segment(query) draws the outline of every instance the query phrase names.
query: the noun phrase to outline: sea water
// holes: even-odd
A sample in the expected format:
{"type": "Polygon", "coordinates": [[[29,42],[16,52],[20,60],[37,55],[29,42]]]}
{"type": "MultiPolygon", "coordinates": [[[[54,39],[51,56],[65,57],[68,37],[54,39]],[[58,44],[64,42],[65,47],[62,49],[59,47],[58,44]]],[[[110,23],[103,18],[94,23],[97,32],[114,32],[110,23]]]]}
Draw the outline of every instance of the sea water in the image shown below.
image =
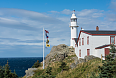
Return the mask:
{"type": "Polygon", "coordinates": [[[21,58],[15,57],[17,58],[0,58],[0,66],[5,66],[6,63],[7,65],[7,61],[8,59],[8,64],[10,67],[11,72],[14,72],[14,69],[16,73],[19,77],[23,76],[22,77],[26,74],[25,71],[26,70],[29,68],[31,68],[35,62],[37,62],[38,59],[40,63],[41,62],[43,61],[43,57],[19,57],[21,58]]]}

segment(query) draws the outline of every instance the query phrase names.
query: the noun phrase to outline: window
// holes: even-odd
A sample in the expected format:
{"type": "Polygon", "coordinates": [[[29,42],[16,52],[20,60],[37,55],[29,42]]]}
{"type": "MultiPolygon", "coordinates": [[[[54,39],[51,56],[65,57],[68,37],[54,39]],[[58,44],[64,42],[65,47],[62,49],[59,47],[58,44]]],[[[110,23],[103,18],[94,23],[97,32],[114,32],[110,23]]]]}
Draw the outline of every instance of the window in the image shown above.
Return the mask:
{"type": "Polygon", "coordinates": [[[90,54],[90,49],[87,49],[87,56],[91,55],[90,54]]]}
{"type": "Polygon", "coordinates": [[[115,36],[110,36],[110,44],[113,44],[111,43],[115,44],[115,36]]]}
{"type": "Polygon", "coordinates": [[[81,57],[81,50],[79,50],[79,57],[81,57]]]}
{"type": "Polygon", "coordinates": [[[81,37],[79,40],[79,46],[81,46],[81,37]]]}
{"type": "Polygon", "coordinates": [[[73,30],[73,27],[72,28],[73,30]]]}
{"type": "Polygon", "coordinates": [[[77,22],[77,19],[71,19],[71,22],[77,22]]]}
{"type": "Polygon", "coordinates": [[[82,38],[82,45],[84,45],[84,38],[82,38]]]}
{"type": "Polygon", "coordinates": [[[87,38],[87,44],[89,44],[89,35],[87,38]]]}

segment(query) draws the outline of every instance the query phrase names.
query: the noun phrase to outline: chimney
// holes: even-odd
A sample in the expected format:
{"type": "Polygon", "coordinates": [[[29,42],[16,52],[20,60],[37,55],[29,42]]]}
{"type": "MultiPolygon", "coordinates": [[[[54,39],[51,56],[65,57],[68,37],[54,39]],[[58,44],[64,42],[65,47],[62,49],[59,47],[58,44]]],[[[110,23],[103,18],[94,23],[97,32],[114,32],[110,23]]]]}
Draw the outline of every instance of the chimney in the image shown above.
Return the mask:
{"type": "Polygon", "coordinates": [[[96,31],[99,31],[99,27],[97,25],[96,27],[96,31]]]}

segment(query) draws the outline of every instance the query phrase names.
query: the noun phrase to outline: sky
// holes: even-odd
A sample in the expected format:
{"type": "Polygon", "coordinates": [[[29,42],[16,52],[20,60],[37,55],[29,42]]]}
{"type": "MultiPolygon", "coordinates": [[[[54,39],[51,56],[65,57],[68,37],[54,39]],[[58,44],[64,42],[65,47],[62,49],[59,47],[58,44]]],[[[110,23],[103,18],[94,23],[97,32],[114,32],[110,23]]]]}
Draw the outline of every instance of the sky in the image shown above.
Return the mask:
{"type": "MultiPolygon", "coordinates": [[[[78,30],[78,34],[80,31],[81,27],[85,30],[95,30],[98,25],[100,30],[116,30],[116,0],[0,0],[0,58],[13,57],[42,57],[43,55],[43,28],[49,32],[48,37],[49,35],[49,41],[50,47],[46,48],[45,49],[45,56],[50,53],[52,47],[61,44],[65,44],[69,46],[70,44],[70,40],[71,34],[69,24],[70,26],[70,20],[72,13],[73,10],[75,10],[75,13],[78,19],[77,18],[78,30]]],[[[44,35],[45,40],[44,40],[46,43],[46,38],[44,35]]]]}

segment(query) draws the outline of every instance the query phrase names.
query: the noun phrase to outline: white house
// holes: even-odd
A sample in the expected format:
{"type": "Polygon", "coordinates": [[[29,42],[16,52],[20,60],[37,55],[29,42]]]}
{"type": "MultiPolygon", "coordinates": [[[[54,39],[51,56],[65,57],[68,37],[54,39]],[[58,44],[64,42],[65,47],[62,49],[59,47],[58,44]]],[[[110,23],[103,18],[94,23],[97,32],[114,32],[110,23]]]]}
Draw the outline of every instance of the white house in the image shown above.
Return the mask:
{"type": "MultiPolygon", "coordinates": [[[[72,39],[75,41],[75,52],[78,58],[83,58],[87,55],[93,55],[97,57],[101,58],[101,53],[103,57],[104,55],[105,57],[108,53],[109,54],[110,43],[111,45],[113,42],[116,47],[116,31],[111,31],[99,30],[99,28],[97,25],[96,30],[81,30],[79,34],[78,38],[77,38],[72,39]]],[[[105,60],[105,58],[102,59],[105,60]]]]}
{"type": "MultiPolygon", "coordinates": [[[[71,29],[71,33],[70,46],[74,47],[75,48],[75,52],[78,58],[83,58],[87,55],[93,55],[97,57],[101,58],[101,53],[102,55],[103,56],[107,56],[105,55],[109,54],[110,43],[111,45],[113,42],[116,47],[116,31],[111,31],[99,30],[99,28],[97,25],[96,30],[81,30],[77,39],[77,28],[80,26],[77,26],[77,18],[73,10],[73,13],[71,17],[71,25],[69,26],[71,29]]],[[[105,59],[104,57],[103,60],[105,59]]]]}

